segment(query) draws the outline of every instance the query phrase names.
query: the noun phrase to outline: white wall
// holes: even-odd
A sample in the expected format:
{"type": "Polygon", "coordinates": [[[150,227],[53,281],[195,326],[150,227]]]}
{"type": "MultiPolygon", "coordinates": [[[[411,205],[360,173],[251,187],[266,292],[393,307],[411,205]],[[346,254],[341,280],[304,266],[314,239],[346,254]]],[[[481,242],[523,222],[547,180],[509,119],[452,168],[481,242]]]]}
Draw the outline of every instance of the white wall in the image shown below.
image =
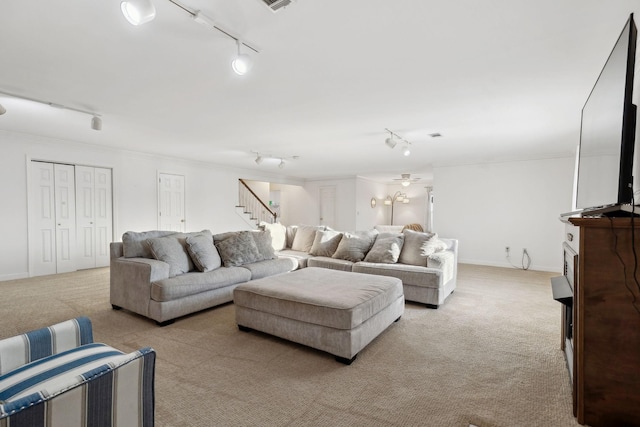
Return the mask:
{"type": "MultiPolygon", "coordinates": [[[[189,162],[132,152],[112,150],[84,144],[0,131],[0,145],[2,152],[0,159],[0,177],[4,183],[0,188],[0,198],[3,202],[2,217],[0,224],[0,280],[28,277],[28,217],[27,200],[28,160],[37,160],[113,168],[114,240],[120,240],[123,233],[129,230],[139,231],[156,229],[158,225],[157,172],[180,174],[185,176],[186,218],[186,229],[190,231],[208,229],[215,233],[234,230],[246,229],[247,225],[237,214],[235,208],[238,201],[238,178],[269,182],[283,182],[282,178],[269,175],[253,169],[230,169],[223,166],[194,162],[189,162]]],[[[301,185],[302,181],[290,181],[284,183],[301,185]]]]}
{"type": "Polygon", "coordinates": [[[574,157],[531,161],[434,168],[434,229],[440,236],[460,239],[460,262],[508,267],[509,263],[505,258],[504,246],[510,246],[512,263],[520,266],[523,247],[527,249],[532,261],[531,270],[562,271],[562,256],[563,226],[558,216],[571,210],[573,177],[575,162],[574,157]]]}

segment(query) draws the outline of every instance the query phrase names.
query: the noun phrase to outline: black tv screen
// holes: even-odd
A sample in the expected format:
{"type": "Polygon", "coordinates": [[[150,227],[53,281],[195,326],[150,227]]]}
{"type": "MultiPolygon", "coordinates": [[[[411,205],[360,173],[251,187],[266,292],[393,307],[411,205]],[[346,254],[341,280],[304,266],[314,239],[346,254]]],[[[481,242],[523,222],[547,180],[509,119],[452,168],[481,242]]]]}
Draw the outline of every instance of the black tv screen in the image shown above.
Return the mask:
{"type": "Polygon", "coordinates": [[[587,209],[615,205],[631,204],[633,199],[633,162],[635,139],[636,108],[632,101],[637,31],[632,13],[607,60],[582,110],[581,128],[578,159],[577,188],[576,204],[578,209],[587,209]]]}

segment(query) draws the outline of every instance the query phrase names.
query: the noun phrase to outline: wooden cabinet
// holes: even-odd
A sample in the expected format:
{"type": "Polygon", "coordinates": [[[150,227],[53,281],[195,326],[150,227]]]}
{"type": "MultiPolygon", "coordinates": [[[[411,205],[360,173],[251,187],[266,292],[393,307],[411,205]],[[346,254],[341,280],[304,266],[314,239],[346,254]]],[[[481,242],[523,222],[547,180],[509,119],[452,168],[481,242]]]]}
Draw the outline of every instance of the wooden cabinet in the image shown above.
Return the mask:
{"type": "Polygon", "coordinates": [[[572,217],[567,219],[573,232],[568,232],[565,244],[577,249],[577,270],[574,274],[573,299],[573,360],[567,360],[573,367],[574,414],[579,422],[593,427],[604,426],[640,426],[640,218],[586,218],[572,217]]]}

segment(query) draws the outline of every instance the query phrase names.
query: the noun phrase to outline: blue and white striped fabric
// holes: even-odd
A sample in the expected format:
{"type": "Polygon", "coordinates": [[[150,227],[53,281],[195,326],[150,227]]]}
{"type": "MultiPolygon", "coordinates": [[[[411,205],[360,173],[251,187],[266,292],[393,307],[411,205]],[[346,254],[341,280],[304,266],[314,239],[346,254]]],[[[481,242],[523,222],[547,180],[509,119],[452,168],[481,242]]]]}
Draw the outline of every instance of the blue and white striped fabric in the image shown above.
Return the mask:
{"type": "Polygon", "coordinates": [[[30,362],[93,342],[91,321],[85,317],[80,317],[48,327],[29,332],[25,334],[5,339],[0,341],[0,376],[30,362]]]}
{"type": "Polygon", "coordinates": [[[126,354],[105,344],[92,343],[91,322],[86,318],[78,318],[19,336],[0,341],[0,427],[58,427],[129,426],[150,427],[154,426],[154,399],[155,351],[150,347],[126,354]]]}

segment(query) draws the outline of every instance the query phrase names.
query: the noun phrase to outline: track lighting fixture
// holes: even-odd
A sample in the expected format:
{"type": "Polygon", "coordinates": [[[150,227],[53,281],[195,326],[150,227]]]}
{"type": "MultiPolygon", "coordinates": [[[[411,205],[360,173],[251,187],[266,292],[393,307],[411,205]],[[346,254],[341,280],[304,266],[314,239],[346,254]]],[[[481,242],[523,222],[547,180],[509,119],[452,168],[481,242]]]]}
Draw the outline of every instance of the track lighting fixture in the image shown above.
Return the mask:
{"type": "Polygon", "coordinates": [[[252,61],[248,54],[242,54],[240,50],[240,41],[236,39],[237,49],[237,56],[233,59],[232,64],[232,68],[236,74],[240,75],[244,75],[251,69],[252,65],[252,61]]]}
{"type": "Polygon", "coordinates": [[[151,0],[126,0],[121,2],[121,10],[127,21],[133,25],[142,25],[154,19],[156,13],[155,8],[151,0]]]}
{"type": "Polygon", "coordinates": [[[398,140],[404,143],[404,146],[401,153],[405,156],[410,156],[410,150],[409,148],[410,142],[405,139],[401,137],[397,134],[386,128],[384,129],[391,134],[385,141],[385,144],[392,149],[398,144],[398,140]]]}
{"type": "MultiPolygon", "coordinates": [[[[54,108],[60,109],[64,109],[73,111],[93,116],[92,117],[91,122],[91,128],[95,130],[102,130],[102,120],[100,115],[94,112],[67,106],[61,104],[39,100],[39,99],[23,96],[7,92],[0,91],[0,95],[5,95],[14,98],[21,99],[42,104],[47,105],[54,108]]],[[[0,115],[6,113],[6,109],[0,104],[0,115]]]]}
{"type": "Polygon", "coordinates": [[[283,169],[285,166],[285,162],[282,158],[278,167],[281,169],[283,169]]]}
{"type": "Polygon", "coordinates": [[[255,163],[259,165],[263,162],[263,157],[258,153],[257,152],[257,156],[255,160],[255,163]]]}
{"type": "MultiPolygon", "coordinates": [[[[252,67],[252,60],[250,55],[240,53],[240,46],[241,44],[259,54],[259,50],[254,47],[246,41],[241,41],[241,37],[230,30],[223,27],[199,11],[193,10],[174,0],[168,1],[191,15],[195,22],[216,30],[235,41],[237,45],[237,55],[232,61],[232,68],[237,74],[242,75],[246,74],[252,67]]],[[[141,25],[154,19],[155,15],[155,8],[151,0],[125,0],[121,2],[121,10],[125,18],[133,25],[141,25]]]]}
{"type": "Polygon", "coordinates": [[[286,164],[288,160],[298,160],[299,156],[296,155],[288,157],[286,156],[278,156],[270,154],[262,154],[256,151],[251,151],[256,155],[255,162],[258,165],[262,164],[267,159],[267,163],[274,164],[273,160],[278,161],[278,167],[281,169],[285,168],[286,164]]]}

